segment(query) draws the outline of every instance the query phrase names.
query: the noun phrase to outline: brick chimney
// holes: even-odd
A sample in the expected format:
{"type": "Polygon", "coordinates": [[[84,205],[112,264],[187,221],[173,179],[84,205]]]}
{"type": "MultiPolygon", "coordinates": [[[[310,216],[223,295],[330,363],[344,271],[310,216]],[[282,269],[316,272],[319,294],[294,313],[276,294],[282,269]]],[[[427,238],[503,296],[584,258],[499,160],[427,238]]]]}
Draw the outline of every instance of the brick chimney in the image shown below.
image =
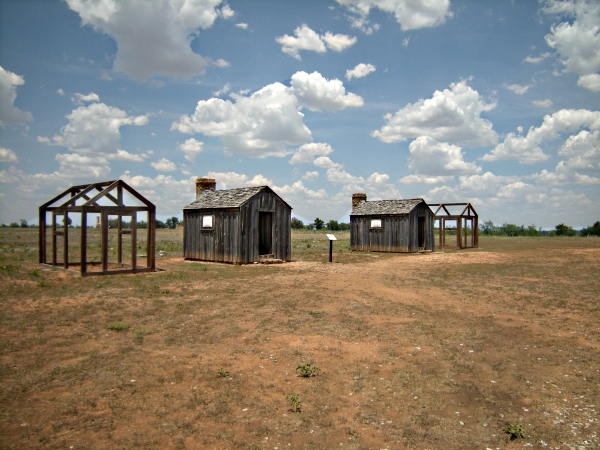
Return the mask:
{"type": "Polygon", "coordinates": [[[352,211],[356,210],[355,209],[361,201],[367,201],[367,195],[364,193],[354,193],[352,196],[352,211]]]}
{"type": "Polygon", "coordinates": [[[197,178],[196,181],[196,198],[199,198],[204,191],[209,190],[214,191],[216,186],[216,180],[211,178],[197,178]]]}

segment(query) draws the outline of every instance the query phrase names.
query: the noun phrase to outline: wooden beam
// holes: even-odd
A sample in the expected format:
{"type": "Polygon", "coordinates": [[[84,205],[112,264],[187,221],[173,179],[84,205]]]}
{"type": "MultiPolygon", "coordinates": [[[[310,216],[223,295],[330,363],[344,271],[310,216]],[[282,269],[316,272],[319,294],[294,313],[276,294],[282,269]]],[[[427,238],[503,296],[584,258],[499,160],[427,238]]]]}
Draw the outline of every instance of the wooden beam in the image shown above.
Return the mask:
{"type": "MultiPolygon", "coordinates": [[[[85,206],[91,206],[92,203],[96,203],[97,201],[105,196],[117,185],[118,181],[119,180],[112,182],[109,186],[105,188],[99,193],[90,200],[83,205],[85,206]]],[[[116,200],[113,196],[114,202],[116,204],[118,204],[116,200]]],[[[97,186],[96,189],[100,189],[97,186]]]]}
{"type": "Polygon", "coordinates": [[[55,266],[57,265],[56,242],[57,244],[56,233],[56,219],[57,215],[53,213],[52,218],[52,240],[53,238],[52,247],[52,265],[55,266]]]}
{"type": "Polygon", "coordinates": [[[133,211],[131,222],[131,245],[132,249],[131,260],[131,265],[133,270],[136,270],[137,266],[137,214],[133,211]]]}
{"type": "Polygon", "coordinates": [[[63,248],[64,256],[63,261],[65,270],[66,269],[68,269],[68,213],[66,212],[65,211],[63,220],[64,224],[64,239],[63,248]]]}
{"type": "Polygon", "coordinates": [[[39,261],[40,264],[46,263],[47,255],[46,256],[47,249],[46,226],[46,211],[40,207],[39,210],[39,261]]]}
{"type": "Polygon", "coordinates": [[[132,188],[126,183],[124,182],[125,181],[119,180],[120,185],[124,188],[133,196],[144,204],[148,207],[154,208],[154,204],[152,203],[132,188]]]}
{"type": "Polygon", "coordinates": [[[87,213],[82,211],[81,222],[81,229],[80,244],[81,248],[80,252],[81,256],[80,257],[81,260],[80,271],[84,277],[87,270],[87,213]]]}
{"type": "Polygon", "coordinates": [[[106,273],[108,270],[108,212],[102,212],[101,219],[101,256],[102,272],[106,273]]]}
{"type": "Polygon", "coordinates": [[[122,216],[118,214],[117,219],[117,261],[120,265],[122,262],[122,236],[121,232],[122,228],[122,216]]]}

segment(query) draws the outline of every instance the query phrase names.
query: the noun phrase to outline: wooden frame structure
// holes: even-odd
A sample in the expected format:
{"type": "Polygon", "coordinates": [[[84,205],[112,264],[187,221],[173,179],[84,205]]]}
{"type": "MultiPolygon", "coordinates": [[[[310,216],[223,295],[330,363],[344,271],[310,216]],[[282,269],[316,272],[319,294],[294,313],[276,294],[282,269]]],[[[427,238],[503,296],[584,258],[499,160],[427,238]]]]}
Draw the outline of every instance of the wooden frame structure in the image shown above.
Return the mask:
{"type": "Polygon", "coordinates": [[[456,230],[456,247],[461,249],[466,248],[478,248],[478,216],[473,206],[469,203],[442,203],[440,204],[429,204],[430,207],[438,207],[435,211],[435,220],[439,234],[439,248],[448,247],[454,247],[446,244],[445,230],[456,230]],[[449,208],[462,207],[460,214],[452,214],[449,208]],[[446,221],[456,221],[456,227],[446,227],[446,221]],[[470,223],[471,234],[470,237],[462,231],[467,228],[470,223]]]}
{"type": "Polygon", "coordinates": [[[71,267],[79,267],[73,272],[79,272],[83,276],[146,272],[155,271],[155,236],[156,210],[154,205],[122,180],[115,180],[71,187],[39,207],[39,264],[72,271],[71,267]],[[87,242],[88,226],[87,215],[91,213],[100,215],[101,250],[100,271],[88,271],[88,264],[93,267],[96,263],[87,261],[87,242]],[[71,262],[68,257],[69,235],[69,213],[81,213],[80,261],[71,262]],[[137,212],[147,212],[148,219],[147,230],[147,258],[146,265],[141,267],[137,266],[137,212]],[[109,216],[117,216],[117,262],[109,262],[109,227],[108,220],[109,216]],[[122,257],[123,235],[131,234],[132,253],[130,263],[124,263],[122,257]],[[52,241],[52,262],[47,262],[47,213],[52,213],[51,231],[52,241]],[[57,236],[62,236],[64,240],[63,253],[63,261],[58,264],[57,253],[57,236]],[[130,194],[142,204],[141,206],[125,206],[124,192],[130,194]],[[131,228],[125,230],[122,226],[122,217],[131,217],[131,228]],[[63,226],[57,226],[57,218],[63,216],[63,226]],[[103,198],[108,200],[109,205],[99,203],[103,198]],[[117,267],[117,269],[109,268],[109,264],[117,267]]]}

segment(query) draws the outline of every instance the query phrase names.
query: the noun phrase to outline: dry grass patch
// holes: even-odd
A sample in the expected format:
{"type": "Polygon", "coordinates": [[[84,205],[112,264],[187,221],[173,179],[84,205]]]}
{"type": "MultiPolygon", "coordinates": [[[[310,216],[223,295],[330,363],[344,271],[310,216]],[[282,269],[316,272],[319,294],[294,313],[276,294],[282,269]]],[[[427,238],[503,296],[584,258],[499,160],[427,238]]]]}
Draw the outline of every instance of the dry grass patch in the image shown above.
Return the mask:
{"type": "Polygon", "coordinates": [[[598,309],[600,240],[581,238],[482,238],[482,249],[417,255],[350,253],[345,236],[334,244],[334,264],[327,264],[328,242],[318,233],[293,234],[293,264],[240,266],[185,262],[180,259],[180,231],[159,231],[158,238],[166,255],[156,260],[166,273],[81,278],[37,267],[36,230],[0,229],[0,436],[1,448],[275,448],[450,448],[596,448],[600,446],[597,410],[600,400],[600,313],[598,309]],[[300,368],[319,368],[309,376],[300,376],[300,368]],[[511,439],[508,426],[526,437],[511,439]]]}

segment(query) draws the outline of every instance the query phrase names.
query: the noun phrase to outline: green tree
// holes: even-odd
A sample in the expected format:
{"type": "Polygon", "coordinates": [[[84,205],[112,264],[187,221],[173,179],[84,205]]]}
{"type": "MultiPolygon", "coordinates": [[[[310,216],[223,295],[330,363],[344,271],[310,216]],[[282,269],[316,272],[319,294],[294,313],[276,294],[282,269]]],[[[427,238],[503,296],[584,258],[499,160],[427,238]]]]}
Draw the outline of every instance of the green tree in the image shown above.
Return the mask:
{"type": "Polygon", "coordinates": [[[340,230],[338,221],[334,220],[330,220],[327,224],[327,229],[332,231],[336,231],[340,230]]]}
{"type": "Polygon", "coordinates": [[[555,227],[556,232],[556,236],[574,236],[576,235],[576,231],[571,228],[563,223],[561,223],[555,227]]]}
{"type": "Polygon", "coordinates": [[[28,223],[27,220],[23,219],[20,219],[20,227],[22,228],[26,228],[28,227],[28,223]]]}
{"type": "Polygon", "coordinates": [[[499,231],[499,227],[495,226],[493,222],[494,221],[488,220],[479,225],[480,232],[484,235],[497,235],[499,231]]]}
{"type": "Polygon", "coordinates": [[[167,219],[165,223],[166,227],[171,229],[175,229],[178,223],[179,223],[179,219],[177,217],[173,216],[173,217],[167,219]]]}
{"type": "Polygon", "coordinates": [[[321,230],[324,226],[324,221],[317,217],[314,221],[314,228],[317,230],[321,230]]]}
{"type": "Polygon", "coordinates": [[[163,222],[157,219],[155,222],[155,228],[160,229],[158,228],[162,229],[167,228],[166,224],[163,222]]]}
{"type": "Polygon", "coordinates": [[[303,224],[302,220],[299,219],[294,217],[294,218],[291,219],[291,228],[294,229],[300,229],[304,228],[304,224],[303,224]]]}
{"type": "Polygon", "coordinates": [[[600,221],[596,221],[592,226],[583,228],[580,233],[581,236],[586,236],[591,235],[596,236],[600,236],[600,221]]]}

